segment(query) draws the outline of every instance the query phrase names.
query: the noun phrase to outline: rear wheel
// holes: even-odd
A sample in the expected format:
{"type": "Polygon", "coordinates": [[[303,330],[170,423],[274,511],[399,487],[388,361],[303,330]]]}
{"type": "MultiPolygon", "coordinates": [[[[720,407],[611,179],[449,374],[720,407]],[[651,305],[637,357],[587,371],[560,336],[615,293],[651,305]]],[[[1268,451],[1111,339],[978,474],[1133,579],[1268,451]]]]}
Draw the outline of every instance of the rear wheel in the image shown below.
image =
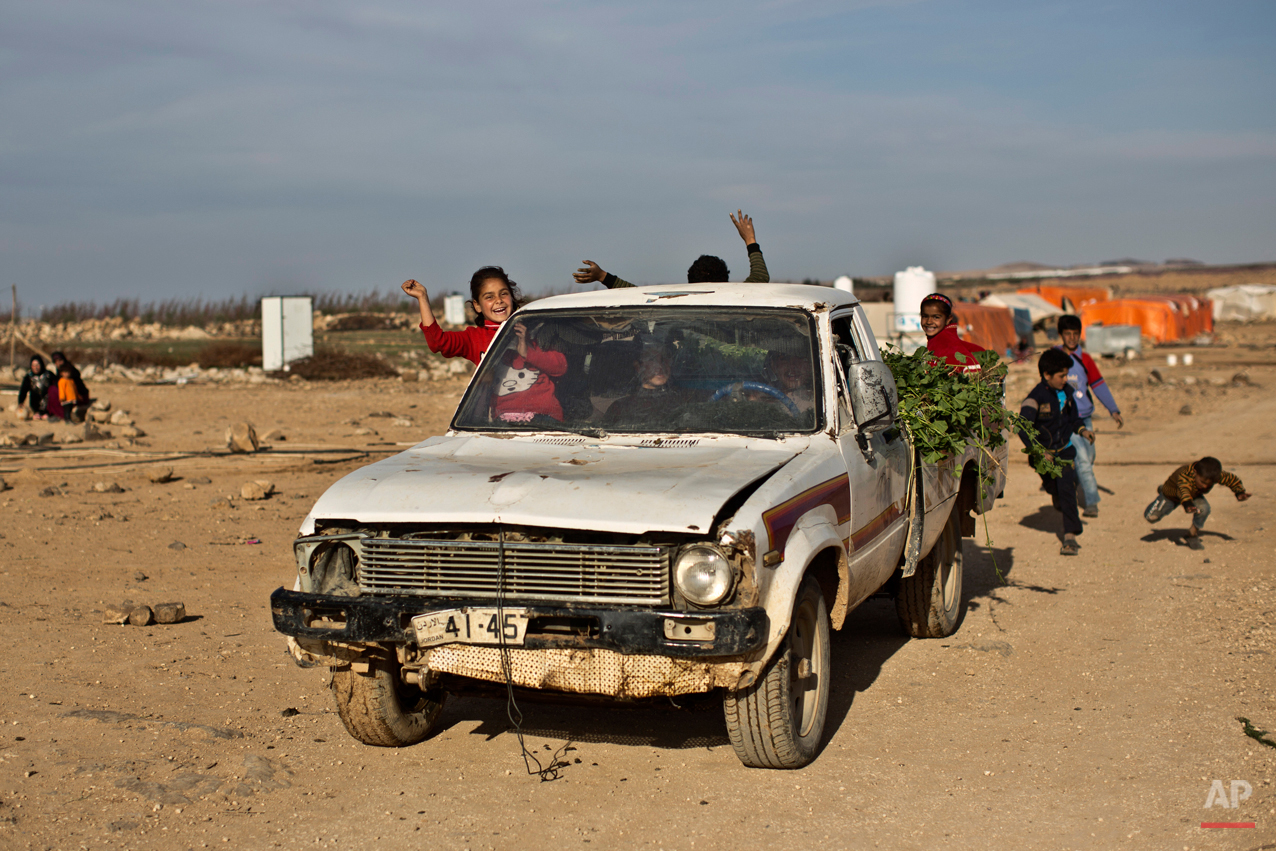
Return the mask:
{"type": "Polygon", "coordinates": [[[827,608],[818,582],[809,574],[800,585],[788,634],[764,675],[752,687],[725,694],[724,709],[730,739],[739,759],[749,767],[794,769],[807,765],[816,757],[823,735],[830,689],[830,644],[827,608]]]}
{"type": "Polygon", "coordinates": [[[348,667],[333,671],[331,686],[339,715],[348,732],[359,741],[371,745],[387,747],[402,747],[423,741],[434,731],[442,711],[445,695],[441,692],[425,692],[401,680],[400,665],[383,660],[371,660],[367,673],[359,673],[348,667]]]}
{"type": "Polygon", "coordinates": [[[956,631],[962,612],[962,584],[963,562],[962,539],[957,506],[955,506],[931,552],[920,560],[912,577],[900,577],[895,598],[897,614],[901,626],[910,636],[922,638],[946,637],[956,631]]]}

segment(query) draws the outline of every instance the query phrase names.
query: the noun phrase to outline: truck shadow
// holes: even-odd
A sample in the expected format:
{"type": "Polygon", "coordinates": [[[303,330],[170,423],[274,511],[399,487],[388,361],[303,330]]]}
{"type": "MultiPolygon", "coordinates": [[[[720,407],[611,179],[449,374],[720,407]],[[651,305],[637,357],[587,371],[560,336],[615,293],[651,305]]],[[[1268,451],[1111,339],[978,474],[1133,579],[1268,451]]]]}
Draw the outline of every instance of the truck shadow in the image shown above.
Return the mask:
{"type": "Polygon", "coordinates": [[[1012,574],[1014,566],[1014,547],[992,548],[981,546],[973,541],[966,541],[964,548],[963,581],[963,595],[966,613],[986,608],[996,626],[994,607],[998,605],[1013,605],[1013,602],[1002,596],[1001,591],[1010,588],[1054,596],[1067,590],[1063,587],[1029,584],[1015,579],[1012,574]]]}
{"type": "Polygon", "coordinates": [[[825,733],[824,746],[835,736],[849,713],[857,695],[867,691],[879,676],[884,664],[911,640],[900,628],[893,600],[886,598],[870,598],[849,614],[842,629],[832,633],[832,679],[825,733]]]}
{"type": "MultiPolygon", "coordinates": [[[[516,692],[517,707],[522,714],[522,731],[525,736],[577,743],[601,743],[658,748],[664,750],[693,749],[729,745],[720,696],[714,693],[623,703],[578,696],[525,692],[516,692]]],[[[464,719],[478,719],[480,723],[472,732],[489,740],[515,731],[506,711],[506,697],[493,694],[472,694],[452,698],[446,709],[445,728],[464,719]]],[[[547,750],[540,757],[545,762],[551,753],[547,750]]]]}
{"type": "MultiPolygon", "coordinates": [[[[548,740],[554,750],[562,744],[603,743],[674,750],[729,746],[719,692],[629,703],[516,690],[517,705],[522,714],[522,732],[533,739],[548,740]]],[[[825,744],[838,732],[859,694],[867,691],[879,676],[885,663],[912,639],[899,626],[893,601],[885,597],[870,598],[850,613],[842,629],[831,633],[832,667],[825,744]]],[[[1011,577],[1014,565],[1014,547],[989,549],[967,541],[964,546],[963,601],[968,612],[1008,602],[998,595],[1006,587],[1055,595],[1065,589],[1021,584],[1011,577]]],[[[490,740],[515,730],[507,715],[503,687],[453,696],[446,707],[442,730],[471,719],[480,722],[471,732],[490,740]]],[[[546,742],[527,743],[547,765],[553,751],[546,749],[546,742]]],[[[565,755],[569,763],[576,756],[570,751],[565,755]]]]}
{"type": "MultiPolygon", "coordinates": [[[[912,639],[901,630],[892,599],[875,596],[850,613],[844,628],[832,636],[834,671],[827,724],[826,743],[835,734],[849,713],[857,694],[867,691],[876,680],[884,664],[912,639]]],[[[999,591],[1008,587],[1051,595],[1063,592],[1063,588],[1024,584],[1013,579],[1014,547],[988,548],[966,539],[963,546],[963,576],[962,593],[965,612],[976,611],[999,604],[1008,604],[999,591]]]]}

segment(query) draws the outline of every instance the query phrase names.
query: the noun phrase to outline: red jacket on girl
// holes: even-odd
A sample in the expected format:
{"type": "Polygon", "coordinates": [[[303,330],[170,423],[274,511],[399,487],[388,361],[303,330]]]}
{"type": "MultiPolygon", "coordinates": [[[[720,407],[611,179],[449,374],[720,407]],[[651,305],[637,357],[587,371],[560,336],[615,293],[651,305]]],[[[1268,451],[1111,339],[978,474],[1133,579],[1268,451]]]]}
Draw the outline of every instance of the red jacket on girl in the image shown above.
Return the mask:
{"type": "Polygon", "coordinates": [[[957,333],[957,328],[955,324],[950,324],[933,336],[929,338],[926,346],[929,351],[949,364],[958,366],[979,368],[972,355],[976,352],[986,351],[983,347],[961,340],[957,333]],[[958,359],[954,356],[959,352],[967,357],[964,361],[958,359]]]}
{"type": "MultiPolygon", "coordinates": [[[[562,407],[556,398],[552,377],[562,376],[567,370],[567,359],[562,353],[543,350],[529,342],[526,357],[520,357],[513,349],[503,356],[505,360],[497,369],[496,396],[493,402],[493,410],[497,418],[504,422],[528,422],[538,413],[561,421],[563,417],[562,407]]],[[[477,365],[485,354],[500,325],[488,323],[485,317],[479,316],[480,325],[467,327],[460,331],[443,331],[437,322],[428,326],[420,325],[430,350],[446,357],[465,357],[477,365]]]]}

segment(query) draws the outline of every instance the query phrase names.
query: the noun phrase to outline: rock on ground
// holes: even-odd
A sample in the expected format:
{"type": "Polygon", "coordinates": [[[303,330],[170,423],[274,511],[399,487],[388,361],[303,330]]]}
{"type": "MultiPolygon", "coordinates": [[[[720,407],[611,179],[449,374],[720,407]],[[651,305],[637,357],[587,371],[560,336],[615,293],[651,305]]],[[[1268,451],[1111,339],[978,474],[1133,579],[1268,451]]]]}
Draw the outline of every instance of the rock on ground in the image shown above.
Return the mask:
{"type": "Polygon", "coordinates": [[[247,482],[241,485],[241,497],[246,500],[265,500],[275,492],[275,487],[272,482],[265,480],[259,480],[251,482],[247,482]]]}
{"type": "Polygon", "coordinates": [[[226,445],[233,453],[248,454],[255,453],[259,448],[259,440],[253,425],[244,422],[231,425],[226,432],[226,445]]]}
{"type": "Polygon", "coordinates": [[[122,624],[126,623],[134,608],[131,603],[125,603],[121,604],[109,604],[104,607],[103,612],[103,624],[122,624]]]}
{"type": "Polygon", "coordinates": [[[184,604],[180,602],[173,603],[162,603],[154,605],[154,614],[156,622],[160,624],[173,624],[181,622],[186,616],[186,612],[184,604]]]}

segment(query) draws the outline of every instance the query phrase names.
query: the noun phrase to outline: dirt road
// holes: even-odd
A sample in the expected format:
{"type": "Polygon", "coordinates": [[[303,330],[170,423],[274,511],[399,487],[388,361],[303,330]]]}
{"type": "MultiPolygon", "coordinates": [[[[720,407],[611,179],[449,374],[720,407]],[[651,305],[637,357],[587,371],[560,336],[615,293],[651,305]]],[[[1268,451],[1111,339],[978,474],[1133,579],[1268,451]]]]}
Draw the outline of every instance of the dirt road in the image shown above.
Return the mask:
{"type": "MultiPolygon", "coordinates": [[[[1148,387],[1145,364],[1110,380],[1130,416],[1123,432],[1104,423],[1099,440],[1101,517],[1087,523],[1078,559],[1058,556],[1057,518],[1027,467],[1016,461],[1005,497],[988,518],[993,550],[966,541],[966,621],[950,640],[906,640],[887,601],[871,600],[834,637],[835,680],[826,748],[812,766],[792,773],[744,769],[732,754],[718,705],[691,701],[636,708],[522,703],[526,743],[544,764],[562,747],[565,765],[552,783],[528,776],[502,700],[472,695],[449,701],[443,730],[429,742],[402,751],[364,747],[343,732],[320,670],[297,669],[270,623],[268,595],[292,580],[291,539],[310,505],[326,486],[358,464],[307,450],[342,447],[386,451],[442,430],[462,385],[383,382],[242,388],[101,387],[118,408],[130,410],[149,437],[122,452],[197,450],[219,445],[227,423],[244,419],[287,436],[264,455],[159,461],[83,447],[0,455],[0,471],[13,488],[0,495],[0,620],[7,645],[0,668],[0,848],[377,848],[754,847],[773,842],[847,848],[1276,848],[1276,750],[1245,734],[1242,716],[1276,742],[1276,566],[1272,552],[1276,523],[1276,367],[1250,367],[1253,387],[1214,386],[1236,370],[1203,368],[1198,383],[1148,387]],[[1181,514],[1149,528],[1140,513],[1173,467],[1207,453],[1219,456],[1257,496],[1242,505],[1217,488],[1203,554],[1180,546],[1181,514]],[[184,601],[190,618],[172,626],[104,626],[103,607],[127,599],[140,603],[184,601]],[[241,483],[265,478],[280,492],[260,503],[238,499],[241,483]],[[1239,805],[1205,807],[1215,779],[1239,805]],[[152,485],[146,473],[160,464],[174,466],[176,480],[152,485]],[[1202,829],[1201,822],[1256,822],[1256,828],[1202,829]],[[407,426],[373,412],[412,417],[407,426]],[[90,492],[99,481],[124,492],[90,492]]],[[[1033,377],[1017,371],[1009,395],[1025,392],[1033,377]]],[[[10,421],[0,433],[35,431],[10,421]]]]}

